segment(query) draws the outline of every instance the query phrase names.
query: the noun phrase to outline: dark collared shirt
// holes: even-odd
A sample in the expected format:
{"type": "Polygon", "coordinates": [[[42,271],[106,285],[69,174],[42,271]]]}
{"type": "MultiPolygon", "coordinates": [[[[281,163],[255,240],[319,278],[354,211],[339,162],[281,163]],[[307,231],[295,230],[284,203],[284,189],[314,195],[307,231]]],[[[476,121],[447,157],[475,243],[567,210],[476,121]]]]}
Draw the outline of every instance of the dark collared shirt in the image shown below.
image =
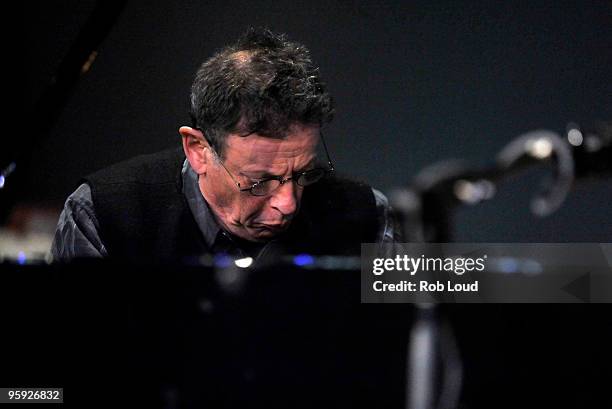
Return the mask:
{"type": "MultiPolygon", "coordinates": [[[[86,184],[82,184],[68,197],[59,219],[51,249],[52,260],[61,261],[67,261],[76,257],[106,257],[108,253],[99,235],[99,225],[96,216],[90,187],[86,184]]],[[[238,241],[220,227],[199,189],[198,176],[193,170],[186,159],[182,169],[183,191],[189,206],[207,245],[215,252],[236,252],[243,255],[257,255],[263,244],[238,241]]],[[[386,197],[376,189],[372,189],[376,204],[379,229],[377,235],[377,242],[384,243],[397,241],[395,237],[397,233],[393,216],[386,197]]]]}

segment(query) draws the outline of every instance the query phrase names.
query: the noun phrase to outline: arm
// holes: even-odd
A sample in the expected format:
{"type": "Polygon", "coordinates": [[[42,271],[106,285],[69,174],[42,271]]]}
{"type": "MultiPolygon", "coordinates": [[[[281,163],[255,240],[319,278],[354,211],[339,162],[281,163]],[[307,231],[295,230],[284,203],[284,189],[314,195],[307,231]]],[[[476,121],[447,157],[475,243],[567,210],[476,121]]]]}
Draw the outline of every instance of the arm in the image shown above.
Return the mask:
{"type": "Polygon", "coordinates": [[[65,203],[64,208],[60,216],[51,248],[51,253],[53,261],[61,261],[65,262],[75,258],[84,257],[107,257],[107,251],[99,236],[99,225],[95,215],[91,191],[90,187],[86,184],[82,184],[69,196],[65,203]]]}

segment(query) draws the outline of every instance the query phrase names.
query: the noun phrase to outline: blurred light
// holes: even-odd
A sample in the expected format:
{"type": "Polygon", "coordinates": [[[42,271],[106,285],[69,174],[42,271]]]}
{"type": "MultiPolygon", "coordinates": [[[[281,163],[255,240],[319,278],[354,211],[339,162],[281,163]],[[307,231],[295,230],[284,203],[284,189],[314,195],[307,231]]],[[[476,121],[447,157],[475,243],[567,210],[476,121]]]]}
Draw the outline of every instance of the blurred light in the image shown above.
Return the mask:
{"type": "Polygon", "coordinates": [[[10,175],[16,168],[16,164],[17,163],[13,162],[8,165],[8,167],[2,170],[0,170],[0,189],[4,188],[6,181],[6,177],[10,175]]]}
{"type": "Polygon", "coordinates": [[[513,273],[517,272],[518,268],[518,263],[515,258],[507,257],[503,257],[499,259],[499,267],[502,272],[507,273],[513,273]]]}
{"type": "Polygon", "coordinates": [[[501,273],[512,274],[523,274],[528,276],[532,276],[540,274],[543,272],[543,267],[538,261],[531,259],[526,259],[511,257],[501,257],[490,260],[491,266],[493,267],[493,271],[497,271],[501,273]]]}
{"type": "Polygon", "coordinates": [[[532,156],[538,159],[544,159],[550,156],[552,152],[553,148],[552,142],[549,138],[543,137],[539,137],[541,138],[531,139],[526,142],[525,148],[528,153],[532,156]]]}
{"type": "Polygon", "coordinates": [[[523,268],[523,272],[528,275],[536,275],[542,273],[543,269],[540,263],[537,261],[530,259],[526,260],[525,260],[522,266],[523,268]]]}
{"type": "Polygon", "coordinates": [[[579,146],[582,144],[583,140],[583,136],[581,132],[577,129],[570,129],[567,134],[567,138],[570,144],[574,146],[579,146]]]}
{"type": "Polygon", "coordinates": [[[484,200],[492,199],[496,191],[495,186],[492,182],[483,179],[473,182],[466,180],[458,180],[454,185],[454,192],[457,198],[466,203],[471,204],[476,204],[484,200]]]}
{"type": "Polygon", "coordinates": [[[478,202],[477,195],[477,190],[475,184],[465,180],[458,180],[454,185],[454,192],[457,197],[462,201],[470,204],[474,204],[478,202]]]}
{"type": "Polygon", "coordinates": [[[307,254],[300,254],[295,256],[293,261],[296,266],[303,266],[310,265],[314,264],[314,259],[311,255],[307,254]]]}
{"type": "Polygon", "coordinates": [[[241,268],[246,268],[252,265],[253,261],[253,258],[251,257],[247,257],[239,259],[238,259],[234,261],[235,265],[241,268]]]}
{"type": "Polygon", "coordinates": [[[93,51],[89,56],[87,60],[83,65],[81,68],[81,74],[85,74],[89,71],[95,60],[98,55],[97,51],[93,51]]]}
{"type": "Polygon", "coordinates": [[[224,253],[219,253],[221,254],[216,255],[214,259],[214,263],[216,267],[225,268],[229,267],[231,264],[232,260],[228,255],[224,253]]]}
{"type": "Polygon", "coordinates": [[[26,263],[26,256],[24,252],[22,251],[21,250],[18,254],[17,260],[18,264],[23,265],[26,263]]]}

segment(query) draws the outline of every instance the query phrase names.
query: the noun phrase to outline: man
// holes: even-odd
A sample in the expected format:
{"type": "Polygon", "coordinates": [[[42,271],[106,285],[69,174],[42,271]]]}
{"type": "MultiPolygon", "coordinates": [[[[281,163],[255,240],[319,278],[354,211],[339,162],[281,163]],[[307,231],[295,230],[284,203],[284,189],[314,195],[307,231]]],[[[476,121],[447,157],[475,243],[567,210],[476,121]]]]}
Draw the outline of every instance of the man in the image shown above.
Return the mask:
{"type": "Polygon", "coordinates": [[[306,47],[266,30],[250,29],[234,44],[222,50],[204,63],[197,72],[191,91],[191,127],[181,126],[182,149],[139,157],[90,175],[67,200],[59,221],[52,248],[53,259],[66,261],[78,257],[109,257],[137,261],[188,261],[205,254],[229,253],[234,256],[259,258],[275,255],[279,252],[325,254],[358,254],[360,243],[392,241],[396,232],[386,198],[379,192],[365,185],[337,178],[320,129],[333,118],[333,104],[306,47]],[[322,146],[325,157],[321,164],[317,162],[317,146],[322,146]]]}

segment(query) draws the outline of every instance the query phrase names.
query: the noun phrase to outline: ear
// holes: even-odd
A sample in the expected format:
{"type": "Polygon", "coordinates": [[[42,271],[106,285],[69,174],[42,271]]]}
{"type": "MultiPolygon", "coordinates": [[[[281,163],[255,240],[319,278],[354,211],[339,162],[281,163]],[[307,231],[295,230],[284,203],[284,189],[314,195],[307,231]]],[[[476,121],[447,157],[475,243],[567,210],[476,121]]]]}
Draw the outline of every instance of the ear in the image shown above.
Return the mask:
{"type": "Polygon", "coordinates": [[[179,128],[179,133],[181,134],[183,147],[186,157],[194,171],[199,175],[205,174],[206,172],[207,164],[210,164],[210,148],[201,131],[187,126],[183,126],[179,128]]]}

